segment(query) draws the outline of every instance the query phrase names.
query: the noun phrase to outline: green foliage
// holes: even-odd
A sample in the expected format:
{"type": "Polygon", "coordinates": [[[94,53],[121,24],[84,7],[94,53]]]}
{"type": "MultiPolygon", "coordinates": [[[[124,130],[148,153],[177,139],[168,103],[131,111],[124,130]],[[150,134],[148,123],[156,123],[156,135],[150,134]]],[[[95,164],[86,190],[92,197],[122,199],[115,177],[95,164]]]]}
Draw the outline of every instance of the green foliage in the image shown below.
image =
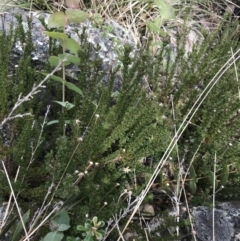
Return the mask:
{"type": "MultiPolygon", "coordinates": [[[[50,222],[50,226],[51,232],[47,233],[45,237],[41,240],[44,241],[61,241],[65,237],[64,241],[65,240],[69,241],[82,240],[78,237],[70,237],[66,235],[64,235],[64,232],[68,230],[70,227],[70,218],[66,210],[65,209],[61,209],[51,218],[50,222]]],[[[106,224],[102,221],[98,221],[98,217],[93,217],[92,220],[88,219],[85,222],[84,226],[80,225],[77,226],[77,230],[83,232],[82,236],[86,237],[82,241],[88,241],[101,240],[103,236],[104,232],[104,231],[100,229],[106,224]]]]}
{"type": "Polygon", "coordinates": [[[105,223],[102,221],[98,221],[98,218],[94,216],[92,220],[88,219],[86,221],[84,225],[78,225],[77,228],[78,231],[84,232],[84,235],[85,237],[83,241],[88,241],[101,240],[103,236],[104,231],[100,229],[104,227],[105,223]]]}
{"type": "MultiPolygon", "coordinates": [[[[30,33],[25,34],[20,23],[16,31],[0,35],[0,90],[2,94],[0,104],[0,119],[4,118],[17,100],[20,93],[27,94],[33,85],[39,83],[43,75],[50,71],[64,58],[63,68],[69,64],[76,65],[80,70],[79,75],[63,77],[60,71],[48,82],[47,89],[31,100],[23,104],[16,113],[31,112],[32,116],[12,120],[7,129],[11,138],[7,146],[2,139],[0,153],[2,159],[6,160],[9,175],[11,179],[15,178],[17,167],[21,166],[18,178],[13,184],[14,190],[18,193],[19,201],[24,210],[31,204],[33,208],[31,216],[42,203],[51,185],[55,186],[45,200],[51,203],[62,201],[66,203],[66,209],[62,209],[50,219],[50,224],[54,227],[49,234],[44,228],[37,240],[63,240],[65,236],[78,237],[78,232],[74,227],[78,226],[78,230],[86,233],[85,240],[101,239],[103,222],[98,222],[96,216],[101,220],[107,220],[124,207],[126,202],[117,202],[124,189],[130,188],[135,196],[141,192],[142,186],[135,183],[137,177],[144,176],[144,184],[151,175],[175,133],[195,101],[217,72],[231,55],[231,47],[233,51],[239,48],[235,24],[224,25],[217,31],[205,37],[205,41],[186,56],[183,48],[187,31],[178,35],[176,57],[171,58],[172,51],[166,47],[168,42],[163,42],[161,50],[154,56],[142,47],[136,52],[134,58],[130,58],[131,46],[124,46],[123,52],[119,57],[121,64],[116,69],[102,70],[102,60],[96,55],[93,59],[91,54],[93,47],[87,42],[84,33],[78,38],[82,41],[80,46],[63,33],[48,30],[46,34],[52,38],[60,40],[62,47],[61,52],[54,47],[49,50],[55,54],[49,59],[49,66],[42,66],[42,73],[37,72],[30,60],[32,48],[30,33]],[[17,69],[10,67],[9,56],[17,39],[26,44],[17,69]],[[46,108],[50,103],[52,108],[46,120],[57,125],[43,125],[46,108]],[[58,82],[67,87],[65,91],[66,101],[60,99],[63,91],[58,82]],[[151,158],[152,163],[151,167],[140,162],[144,158],[151,158]],[[116,79],[121,79],[121,87],[116,86],[116,79]],[[86,215],[94,218],[86,221],[86,215]],[[66,55],[64,49],[72,52],[66,55]],[[228,39],[232,39],[230,48],[228,39]],[[107,84],[102,80],[107,78],[107,84]],[[84,226],[78,225],[85,222],[84,226]],[[62,106],[65,111],[61,111],[62,106]]],[[[220,179],[221,185],[228,185],[230,181],[239,181],[239,177],[234,168],[239,168],[239,103],[237,90],[238,84],[235,78],[235,69],[230,67],[209,94],[194,116],[178,143],[178,149],[173,151],[171,155],[174,168],[178,170],[178,156],[184,157],[184,165],[189,166],[195,152],[200,144],[199,151],[195,156],[185,185],[197,200],[202,195],[201,190],[205,191],[206,197],[210,194],[212,182],[220,179]],[[214,152],[217,152],[217,176],[213,175],[214,152]],[[229,170],[229,166],[233,167],[232,174],[229,170]]],[[[64,27],[67,21],[73,22],[81,20],[87,16],[83,13],[79,20],[72,12],[73,18],[67,13],[52,14],[50,27],[64,27]]],[[[0,197],[9,197],[10,193],[3,171],[0,175],[0,197]]],[[[47,217],[44,212],[38,222],[47,217]]],[[[178,180],[167,180],[173,182],[178,180]]]]}
{"type": "Polygon", "coordinates": [[[62,233],[70,228],[70,219],[68,214],[65,209],[61,209],[51,218],[50,223],[51,232],[50,232],[44,237],[43,241],[61,241],[63,238],[64,237],[64,233],[62,233]]]}

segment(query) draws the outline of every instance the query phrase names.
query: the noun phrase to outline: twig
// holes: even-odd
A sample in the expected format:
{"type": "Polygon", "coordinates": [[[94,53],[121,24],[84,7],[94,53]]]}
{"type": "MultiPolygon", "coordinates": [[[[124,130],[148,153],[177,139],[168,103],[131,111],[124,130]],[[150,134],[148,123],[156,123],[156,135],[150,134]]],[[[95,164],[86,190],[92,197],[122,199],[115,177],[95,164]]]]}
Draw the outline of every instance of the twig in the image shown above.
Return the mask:
{"type": "Polygon", "coordinates": [[[216,153],[215,151],[214,166],[214,173],[213,188],[213,208],[212,223],[213,231],[212,229],[213,235],[213,241],[215,241],[215,224],[214,226],[215,222],[215,199],[216,183],[216,166],[217,162],[216,157],[216,153]]]}
{"type": "Polygon", "coordinates": [[[22,224],[22,226],[24,230],[26,236],[26,240],[30,241],[27,231],[25,226],[24,221],[22,217],[20,209],[18,205],[16,197],[14,193],[14,191],[12,187],[11,182],[8,175],[4,162],[5,161],[1,161],[2,163],[5,174],[10,188],[11,189],[11,193],[13,197],[18,213],[19,216],[22,224]]]}

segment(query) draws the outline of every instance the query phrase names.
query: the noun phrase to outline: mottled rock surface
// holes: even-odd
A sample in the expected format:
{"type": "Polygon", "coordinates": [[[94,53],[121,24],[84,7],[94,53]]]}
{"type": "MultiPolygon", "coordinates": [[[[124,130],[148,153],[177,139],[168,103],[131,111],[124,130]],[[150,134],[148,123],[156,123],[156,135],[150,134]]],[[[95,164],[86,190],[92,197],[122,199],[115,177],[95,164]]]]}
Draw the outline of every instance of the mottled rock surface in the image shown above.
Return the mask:
{"type": "MultiPolygon", "coordinates": [[[[215,241],[240,241],[240,202],[236,201],[231,202],[221,203],[215,207],[214,216],[215,241]]],[[[193,213],[194,220],[196,233],[199,241],[213,241],[213,209],[205,206],[201,206],[194,208],[193,213]]]]}
{"type": "MultiPolygon", "coordinates": [[[[71,24],[67,25],[65,31],[67,35],[75,40],[80,43],[79,39],[78,34],[81,34],[84,28],[86,29],[87,40],[90,44],[91,42],[95,48],[99,47],[98,52],[99,57],[101,57],[104,63],[104,70],[110,66],[116,66],[119,62],[117,53],[117,49],[121,48],[125,44],[135,46],[134,38],[129,31],[114,21],[112,20],[107,20],[106,23],[108,25],[113,29],[110,33],[106,32],[103,33],[99,28],[95,27],[90,21],[86,21],[80,24],[81,25],[71,24]],[[76,30],[78,33],[77,35],[76,30]]],[[[14,10],[9,10],[1,14],[0,28],[0,32],[4,30],[9,31],[11,24],[13,24],[14,29],[18,23],[15,14],[21,15],[23,21],[22,22],[25,31],[29,30],[28,29],[27,19],[30,15],[32,22],[32,37],[35,49],[32,54],[32,60],[47,61],[48,57],[48,37],[44,33],[45,29],[40,20],[38,19],[40,18],[44,19],[44,21],[47,25],[50,14],[44,13],[31,13],[18,9],[12,9],[14,10]]],[[[14,50],[18,54],[22,53],[24,48],[18,40],[14,50]]]]}

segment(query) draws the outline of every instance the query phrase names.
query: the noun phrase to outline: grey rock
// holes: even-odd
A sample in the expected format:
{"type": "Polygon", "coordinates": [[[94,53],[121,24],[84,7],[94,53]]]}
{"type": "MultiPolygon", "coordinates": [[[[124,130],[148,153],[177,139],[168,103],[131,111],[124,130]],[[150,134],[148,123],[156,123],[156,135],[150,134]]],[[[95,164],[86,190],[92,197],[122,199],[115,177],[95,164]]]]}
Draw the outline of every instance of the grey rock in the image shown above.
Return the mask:
{"type": "MultiPolygon", "coordinates": [[[[134,36],[125,28],[113,20],[107,20],[105,24],[111,27],[112,31],[110,32],[103,31],[99,28],[96,27],[88,20],[78,25],[74,24],[66,25],[65,32],[68,36],[76,41],[81,45],[79,37],[85,29],[86,38],[88,43],[92,44],[90,61],[95,59],[98,55],[102,60],[102,65],[101,69],[104,74],[102,76],[102,82],[107,85],[108,81],[108,78],[110,71],[119,65],[121,66],[121,62],[119,59],[119,53],[123,53],[123,45],[130,45],[132,49],[131,57],[137,54],[134,36]]],[[[49,38],[44,33],[45,29],[40,18],[44,21],[46,25],[47,25],[50,14],[24,11],[20,9],[11,9],[1,14],[0,25],[0,33],[5,30],[8,34],[11,26],[15,29],[18,25],[16,15],[21,15],[23,27],[25,32],[28,30],[28,25],[27,20],[29,16],[31,19],[31,35],[34,46],[34,50],[31,55],[31,57],[35,67],[40,66],[48,61],[49,55],[48,57],[49,38]]],[[[16,44],[13,50],[13,56],[11,56],[11,68],[13,72],[20,57],[23,53],[24,49],[24,44],[17,40],[16,44]]],[[[76,78],[78,74],[81,70],[75,65],[66,66],[66,75],[71,78],[76,78]]],[[[118,91],[120,89],[122,81],[121,73],[120,72],[115,75],[114,91],[118,91]]]]}
{"type": "MultiPolygon", "coordinates": [[[[216,206],[214,210],[214,217],[215,241],[236,241],[240,240],[240,202],[229,202],[225,203],[222,203],[216,206]]],[[[194,209],[192,215],[193,215],[197,237],[199,241],[213,241],[213,209],[205,206],[200,206],[195,208],[194,209]]]]}
{"type": "MultiPolygon", "coordinates": [[[[90,21],[86,21],[78,25],[74,24],[70,24],[66,26],[65,31],[67,35],[75,40],[80,44],[78,33],[80,36],[84,28],[85,30],[86,28],[87,42],[92,43],[95,48],[99,47],[98,54],[100,58],[102,58],[104,64],[103,69],[107,69],[110,67],[116,67],[120,63],[118,57],[117,51],[119,51],[123,46],[125,44],[131,45],[134,49],[135,45],[134,38],[129,31],[121,26],[113,20],[109,20],[105,23],[112,26],[113,31],[110,33],[103,33],[99,28],[95,27],[90,21]]],[[[45,19],[44,20],[47,25],[50,14],[42,13],[34,13],[30,14],[29,12],[18,9],[13,9],[1,14],[0,28],[0,32],[4,30],[9,33],[11,23],[15,29],[17,24],[16,14],[20,14],[22,18],[22,23],[25,31],[29,30],[28,29],[27,19],[30,15],[32,22],[32,38],[34,45],[35,50],[32,54],[32,60],[47,61],[48,57],[48,37],[44,33],[45,29],[39,18],[45,19]]],[[[18,54],[23,53],[24,46],[18,40],[14,50],[18,54]]],[[[96,53],[96,49],[92,51],[96,53]]]]}

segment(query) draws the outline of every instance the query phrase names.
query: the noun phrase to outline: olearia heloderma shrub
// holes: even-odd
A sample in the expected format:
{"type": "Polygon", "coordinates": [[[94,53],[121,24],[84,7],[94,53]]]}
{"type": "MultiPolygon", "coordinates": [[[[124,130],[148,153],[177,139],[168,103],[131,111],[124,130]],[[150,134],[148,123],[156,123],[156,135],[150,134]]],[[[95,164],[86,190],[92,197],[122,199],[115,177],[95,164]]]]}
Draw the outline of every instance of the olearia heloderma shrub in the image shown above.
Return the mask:
{"type": "MultiPolygon", "coordinates": [[[[115,213],[126,204],[117,200],[125,188],[138,195],[143,187],[135,183],[135,179],[144,173],[145,180],[153,172],[158,160],[162,156],[175,133],[175,127],[178,128],[199,95],[226,61],[239,46],[236,25],[232,23],[226,26],[210,35],[186,57],[183,49],[179,47],[173,64],[169,56],[164,56],[164,46],[154,57],[146,50],[140,48],[133,58],[130,57],[131,47],[124,46],[124,53],[119,57],[123,65],[109,71],[107,85],[102,83],[102,77],[107,74],[101,71],[102,60],[96,56],[93,61],[90,57],[91,45],[86,43],[84,37],[77,54],[80,71],[76,79],[66,78],[82,91],[83,96],[70,89],[65,89],[66,101],[73,104],[73,108],[63,112],[61,107],[53,101],[61,101],[62,89],[59,83],[49,80],[46,89],[30,101],[21,106],[18,113],[31,112],[32,116],[12,120],[9,124],[11,136],[9,147],[1,143],[1,158],[7,161],[10,178],[14,178],[18,166],[21,166],[17,181],[12,185],[19,194],[19,202],[24,210],[31,204],[33,215],[43,200],[51,185],[55,184],[46,200],[55,202],[68,200],[72,228],[84,223],[86,216],[92,217],[96,216],[101,220],[107,221],[115,213]],[[47,121],[58,120],[58,124],[41,126],[44,122],[44,116],[48,105],[52,105],[47,121]],[[121,74],[121,86],[116,92],[114,85],[115,78],[121,74]],[[141,159],[152,157],[152,166],[144,166],[141,159]],[[38,146],[33,157],[33,149],[38,146]],[[37,145],[40,136],[41,145],[37,145]],[[231,38],[231,47],[228,43],[231,38]]],[[[192,165],[190,180],[185,183],[194,196],[198,197],[198,192],[204,190],[208,195],[211,185],[211,178],[213,168],[214,154],[217,153],[217,177],[225,186],[226,180],[234,181],[239,179],[235,172],[233,180],[231,174],[227,178],[229,167],[238,167],[239,144],[238,130],[239,122],[238,113],[239,105],[236,76],[236,71],[232,65],[212,89],[178,142],[178,150],[173,150],[171,162],[175,169],[175,178],[178,171],[178,155],[187,167],[200,144],[199,149],[192,165]]],[[[12,31],[9,36],[3,33],[0,37],[1,47],[0,84],[2,100],[0,104],[2,119],[6,116],[20,93],[26,94],[30,91],[33,84],[41,80],[42,75],[34,70],[30,57],[32,46],[30,34],[22,31],[12,31]],[[19,62],[19,68],[9,74],[8,69],[9,63],[6,54],[10,54],[17,36],[23,38],[26,48],[19,62]]],[[[0,192],[2,199],[7,198],[11,194],[2,171],[0,177],[1,181],[0,192]]],[[[48,233],[48,228],[43,228],[36,240],[48,233]]],[[[183,46],[184,34],[178,37],[178,46],[183,46]]],[[[78,236],[75,228],[68,230],[70,236],[78,236]]],[[[44,66],[42,72],[51,71],[51,66],[44,66]]],[[[164,180],[174,183],[174,176],[171,180],[164,180]]],[[[40,219],[47,217],[45,212],[40,219]]],[[[59,70],[58,77],[63,75],[59,70]]]]}

